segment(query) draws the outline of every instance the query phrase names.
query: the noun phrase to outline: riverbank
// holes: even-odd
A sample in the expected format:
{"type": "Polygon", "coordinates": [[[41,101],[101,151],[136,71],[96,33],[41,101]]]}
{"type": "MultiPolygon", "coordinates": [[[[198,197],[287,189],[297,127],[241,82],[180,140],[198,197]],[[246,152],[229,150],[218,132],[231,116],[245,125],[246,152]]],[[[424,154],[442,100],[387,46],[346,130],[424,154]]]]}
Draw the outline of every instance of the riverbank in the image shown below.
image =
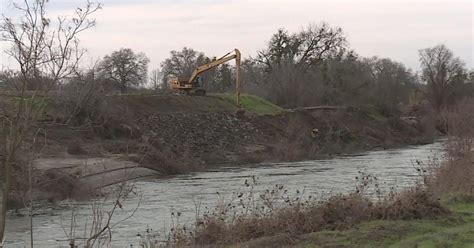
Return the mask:
{"type": "Polygon", "coordinates": [[[326,247],[437,247],[471,247],[474,242],[474,198],[468,196],[458,195],[449,195],[442,198],[442,203],[451,213],[445,216],[439,216],[433,219],[403,220],[390,221],[386,220],[381,220],[365,222],[361,223],[354,227],[343,231],[332,231],[328,230],[314,233],[290,237],[283,235],[263,238],[232,247],[303,247],[307,248],[326,247]]]}
{"type": "Polygon", "coordinates": [[[92,111],[71,116],[61,101],[49,103],[45,113],[39,121],[43,137],[37,138],[39,149],[34,167],[37,185],[34,189],[35,200],[48,199],[52,201],[67,198],[80,198],[99,188],[119,182],[146,176],[159,177],[208,170],[216,167],[325,158],[340,154],[347,154],[375,149],[384,149],[433,142],[434,134],[425,120],[409,120],[393,116],[384,116],[373,107],[325,107],[285,110],[254,96],[243,95],[242,104],[246,111],[245,115],[239,114],[230,95],[215,95],[204,97],[195,97],[160,95],[118,95],[105,97],[98,102],[92,111]]]}
{"type": "Polygon", "coordinates": [[[300,198],[284,200],[282,205],[267,204],[267,199],[274,201],[273,194],[279,191],[280,187],[259,195],[263,203],[256,206],[253,200],[246,202],[244,194],[244,211],[229,212],[218,209],[200,218],[202,224],[198,225],[193,234],[180,236],[180,230],[176,231],[174,243],[178,244],[207,245],[247,247],[402,247],[473,247],[474,208],[474,141],[474,116],[472,111],[464,111],[471,109],[473,105],[460,105],[456,111],[450,112],[446,122],[449,129],[449,137],[445,145],[445,159],[432,159],[428,161],[416,160],[413,166],[419,174],[419,182],[412,186],[401,190],[392,190],[388,194],[380,191],[379,179],[373,175],[364,173],[358,177],[359,182],[352,193],[332,195],[326,199],[315,201],[300,198]],[[366,193],[369,187],[374,187],[375,196],[366,193]]]}
{"type": "MultiPolygon", "coordinates": [[[[138,244],[140,237],[136,234],[145,235],[148,227],[160,242],[167,240],[166,236],[173,225],[171,213],[181,213],[179,221],[175,218],[174,223],[179,223],[191,230],[195,222],[196,204],[200,205],[201,213],[211,210],[223,200],[227,202],[237,197],[237,194],[248,190],[244,181],[250,182],[252,175],[258,180],[254,190],[258,199],[258,194],[266,192],[266,189],[272,190],[276,184],[282,185],[292,199],[301,196],[319,200],[338,193],[350,193],[358,183],[359,172],[369,172],[378,177],[381,190],[389,193],[392,186],[400,190],[416,183],[418,176],[412,165],[415,159],[425,160],[443,152],[443,143],[437,142],[433,144],[366,152],[350,155],[338,156],[328,159],[294,162],[285,162],[247,166],[218,167],[207,171],[191,173],[163,178],[149,178],[137,180],[130,184],[138,195],[131,194],[129,199],[122,203],[123,209],[118,210],[111,223],[116,223],[127,216],[136,206],[139,199],[143,197],[137,212],[130,218],[113,229],[112,246],[123,247],[138,244]]],[[[63,234],[59,220],[61,215],[67,226],[72,208],[77,216],[78,226],[77,232],[80,239],[85,224],[90,222],[92,217],[91,206],[96,201],[89,199],[79,201],[62,201],[55,204],[37,205],[34,218],[35,242],[40,247],[54,247],[66,244],[67,237],[63,234]]],[[[21,217],[14,215],[10,216],[8,235],[13,247],[28,245],[29,233],[25,232],[29,224],[28,209],[23,209],[18,212],[25,216],[21,217]]],[[[110,210],[110,204],[103,209],[110,210]]]]}
{"type": "MultiPolygon", "coordinates": [[[[242,96],[242,104],[247,113],[240,115],[228,96],[189,97],[141,95],[110,96],[99,106],[100,112],[94,117],[99,124],[91,127],[76,130],[55,125],[45,127],[51,142],[43,154],[59,157],[65,153],[71,155],[105,156],[109,154],[126,154],[140,165],[160,172],[165,175],[176,174],[210,168],[220,165],[266,162],[304,160],[345,153],[432,143],[435,132],[426,127],[430,124],[423,120],[408,120],[395,116],[384,116],[374,106],[301,109],[288,111],[254,96],[242,96]]],[[[67,118],[53,110],[46,114],[58,122],[67,118]]]]}
{"type": "Polygon", "coordinates": [[[186,234],[180,229],[172,231],[174,239],[172,243],[179,247],[189,245],[211,247],[357,247],[471,247],[474,242],[474,211],[473,178],[474,152],[470,142],[465,143],[466,139],[449,140],[447,147],[447,160],[427,163],[420,161],[414,166],[421,175],[419,183],[399,191],[392,191],[387,194],[379,191],[379,181],[374,175],[362,174],[354,191],[346,194],[332,194],[326,199],[314,201],[309,198],[288,197],[280,192],[285,188],[278,185],[270,191],[258,194],[257,200],[253,200],[254,193],[250,192],[243,194],[240,201],[227,203],[204,215],[199,219],[200,223],[192,233],[186,234]],[[449,150],[454,145],[462,145],[465,149],[449,150]],[[372,186],[377,197],[367,193],[372,186]]]}

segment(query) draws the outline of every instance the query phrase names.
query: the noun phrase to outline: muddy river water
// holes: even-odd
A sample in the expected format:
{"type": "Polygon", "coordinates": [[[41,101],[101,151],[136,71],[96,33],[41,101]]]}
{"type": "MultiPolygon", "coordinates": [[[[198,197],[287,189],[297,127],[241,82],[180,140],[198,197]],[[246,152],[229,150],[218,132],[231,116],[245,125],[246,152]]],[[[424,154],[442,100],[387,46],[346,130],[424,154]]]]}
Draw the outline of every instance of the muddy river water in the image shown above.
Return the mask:
{"type": "MultiPolygon", "coordinates": [[[[212,171],[202,172],[162,179],[143,179],[135,182],[134,190],[138,195],[133,195],[123,203],[123,209],[117,209],[112,223],[116,223],[131,214],[142,194],[142,200],[134,215],[115,226],[112,231],[112,247],[139,247],[140,238],[137,234],[144,234],[147,227],[162,236],[176,220],[171,218],[172,213],[181,212],[179,222],[192,224],[195,219],[196,203],[201,203],[201,209],[214,207],[220,197],[231,197],[232,193],[243,190],[245,180],[252,176],[257,178],[257,191],[270,189],[277,184],[283,185],[291,192],[302,191],[316,197],[333,193],[348,192],[354,190],[359,172],[369,173],[378,177],[383,188],[395,187],[399,189],[413,184],[419,177],[413,166],[416,160],[426,161],[435,157],[442,158],[442,141],[427,145],[406,147],[398,149],[374,151],[353,155],[341,156],[329,159],[297,162],[262,164],[252,166],[220,168],[212,171]]],[[[81,237],[87,236],[89,228],[84,233],[84,227],[90,225],[92,216],[91,207],[92,200],[87,202],[63,202],[59,205],[44,205],[37,208],[33,219],[35,247],[68,247],[67,236],[70,230],[71,214],[74,209],[76,220],[75,234],[79,242],[81,237]]],[[[25,211],[9,214],[7,226],[7,247],[30,247],[30,219],[25,211]]]]}

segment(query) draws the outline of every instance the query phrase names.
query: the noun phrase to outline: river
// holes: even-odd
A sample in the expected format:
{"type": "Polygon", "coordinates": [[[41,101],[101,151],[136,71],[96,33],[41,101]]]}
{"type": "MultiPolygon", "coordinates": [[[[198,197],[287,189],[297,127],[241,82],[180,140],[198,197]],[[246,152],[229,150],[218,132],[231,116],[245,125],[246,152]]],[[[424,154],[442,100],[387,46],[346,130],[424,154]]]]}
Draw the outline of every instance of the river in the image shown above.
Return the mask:
{"type": "MultiPolygon", "coordinates": [[[[244,181],[253,176],[257,179],[256,191],[270,189],[277,184],[283,185],[291,192],[304,191],[306,195],[319,196],[353,191],[357,182],[356,177],[362,172],[377,176],[383,189],[394,187],[399,190],[414,183],[420,178],[413,166],[416,160],[427,161],[433,158],[440,158],[443,152],[442,142],[437,142],[432,144],[406,147],[399,149],[381,150],[335,157],[330,159],[253,165],[238,167],[221,167],[211,171],[187,174],[168,178],[144,179],[134,182],[134,193],[123,204],[123,208],[116,211],[112,223],[116,223],[130,215],[135,208],[141,196],[142,200],[134,215],[114,227],[112,231],[112,247],[136,247],[141,238],[136,234],[143,234],[148,227],[162,236],[171,225],[171,213],[181,212],[180,223],[194,223],[197,201],[202,204],[201,209],[214,207],[219,197],[230,197],[232,193],[242,190],[244,181]]],[[[87,222],[90,226],[92,213],[91,208],[92,201],[80,202],[70,202],[66,201],[56,205],[43,205],[35,209],[35,214],[33,219],[35,247],[68,247],[66,232],[70,231],[71,215],[73,209],[77,220],[76,237],[85,237],[84,230],[87,222]]],[[[18,214],[10,213],[7,222],[7,247],[29,247],[30,233],[30,220],[25,209],[18,214]]]]}

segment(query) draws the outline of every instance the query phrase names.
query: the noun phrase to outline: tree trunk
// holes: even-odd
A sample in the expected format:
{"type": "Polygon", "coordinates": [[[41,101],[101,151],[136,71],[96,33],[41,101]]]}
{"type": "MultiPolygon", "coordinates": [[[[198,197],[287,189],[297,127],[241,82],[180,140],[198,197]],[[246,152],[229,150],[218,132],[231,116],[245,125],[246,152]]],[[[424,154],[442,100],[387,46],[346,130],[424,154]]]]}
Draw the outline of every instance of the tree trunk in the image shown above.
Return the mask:
{"type": "Polygon", "coordinates": [[[3,166],[3,173],[2,194],[0,216],[0,247],[4,247],[5,238],[6,216],[8,208],[8,198],[10,189],[11,173],[11,163],[12,157],[10,153],[8,153],[4,161],[3,166]]]}

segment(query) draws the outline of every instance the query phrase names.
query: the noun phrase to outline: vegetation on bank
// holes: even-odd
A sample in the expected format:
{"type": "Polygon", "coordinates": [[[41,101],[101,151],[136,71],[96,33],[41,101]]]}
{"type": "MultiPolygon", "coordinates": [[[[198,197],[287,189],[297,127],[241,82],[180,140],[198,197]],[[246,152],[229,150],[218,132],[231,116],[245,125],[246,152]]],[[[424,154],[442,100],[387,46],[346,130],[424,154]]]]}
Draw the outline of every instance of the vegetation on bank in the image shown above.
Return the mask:
{"type": "Polygon", "coordinates": [[[417,247],[471,247],[474,242],[474,198],[461,194],[443,196],[442,203],[451,213],[448,215],[428,219],[396,220],[379,220],[364,222],[346,230],[328,230],[292,237],[282,235],[262,238],[239,245],[230,247],[276,247],[285,246],[310,248],[323,247],[417,247]]]}
{"type": "MultiPolygon", "coordinates": [[[[273,115],[278,114],[284,111],[284,109],[260,97],[254,95],[248,94],[243,94],[240,96],[241,106],[246,112],[257,114],[269,114],[273,115]]],[[[233,94],[214,94],[211,96],[225,101],[235,104],[236,100],[236,96],[233,94]]]]}
{"type": "Polygon", "coordinates": [[[286,246],[309,247],[407,247],[415,246],[430,247],[468,247],[473,244],[474,206],[474,114],[472,101],[467,101],[460,104],[445,117],[449,137],[446,146],[446,160],[440,161],[436,160],[425,162],[417,161],[414,165],[420,176],[419,184],[399,192],[384,192],[379,187],[379,179],[372,175],[362,174],[358,177],[359,183],[353,193],[337,195],[321,200],[299,194],[295,196],[289,194],[283,185],[278,185],[263,192],[256,192],[253,187],[254,181],[245,182],[248,191],[235,193],[229,201],[221,200],[215,210],[204,213],[197,221],[195,229],[191,232],[182,227],[174,227],[170,235],[170,244],[180,246],[184,245],[244,247],[277,247],[286,246]]]}

